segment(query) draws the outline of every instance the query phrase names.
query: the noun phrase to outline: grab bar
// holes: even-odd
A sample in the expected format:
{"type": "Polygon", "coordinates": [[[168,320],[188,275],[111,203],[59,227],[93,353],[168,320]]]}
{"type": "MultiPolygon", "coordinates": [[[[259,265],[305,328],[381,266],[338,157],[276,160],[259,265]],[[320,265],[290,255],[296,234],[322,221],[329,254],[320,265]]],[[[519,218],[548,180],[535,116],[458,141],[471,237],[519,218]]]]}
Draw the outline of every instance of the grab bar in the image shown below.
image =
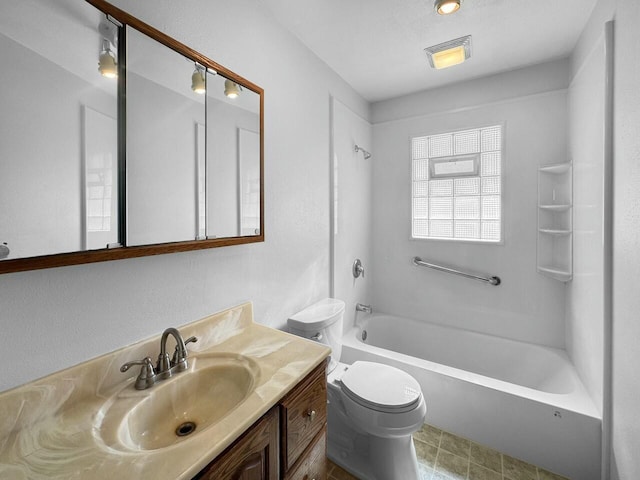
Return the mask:
{"type": "Polygon", "coordinates": [[[419,257],[413,257],[413,263],[417,266],[428,267],[436,270],[458,275],[469,278],[485,282],[491,285],[496,286],[500,285],[501,281],[500,277],[494,276],[487,276],[485,277],[459,271],[455,269],[430,263],[424,261],[419,257]]]}

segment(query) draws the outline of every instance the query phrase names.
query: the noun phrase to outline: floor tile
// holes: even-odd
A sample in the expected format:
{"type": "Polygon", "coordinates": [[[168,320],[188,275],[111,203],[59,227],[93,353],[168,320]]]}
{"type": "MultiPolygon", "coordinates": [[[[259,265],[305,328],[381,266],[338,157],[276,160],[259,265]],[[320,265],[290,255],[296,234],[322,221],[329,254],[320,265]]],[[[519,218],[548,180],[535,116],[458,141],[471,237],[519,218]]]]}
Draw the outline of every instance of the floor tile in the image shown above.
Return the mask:
{"type": "Polygon", "coordinates": [[[414,443],[416,454],[419,464],[425,465],[426,467],[435,468],[436,459],[438,448],[430,444],[425,443],[419,440],[415,439],[414,443]]]}
{"type": "Polygon", "coordinates": [[[447,475],[454,480],[466,480],[468,471],[469,461],[468,459],[455,455],[440,449],[438,453],[436,464],[435,472],[447,475]]]}
{"type": "Polygon", "coordinates": [[[442,431],[442,434],[440,444],[440,448],[445,450],[458,456],[465,458],[469,458],[469,454],[470,444],[469,440],[462,438],[447,432],[442,431]]]}
{"type": "Polygon", "coordinates": [[[503,455],[503,475],[506,480],[537,480],[537,469],[535,466],[514,458],[507,455],[503,455]]]}
{"type": "MultiPolygon", "coordinates": [[[[560,475],[553,473],[492,449],[444,431],[430,425],[425,424],[420,430],[413,435],[418,462],[419,480],[571,480],[560,475]]],[[[358,480],[357,478],[329,460],[327,466],[327,480],[358,480]]]]}
{"type": "Polygon", "coordinates": [[[335,465],[332,470],[332,472],[329,478],[332,480],[359,480],[354,476],[352,475],[348,472],[337,465],[335,465]]]}
{"type": "Polygon", "coordinates": [[[429,467],[423,464],[419,463],[418,466],[419,479],[422,480],[433,480],[432,477],[434,470],[432,467],[429,467]]]}
{"type": "Polygon", "coordinates": [[[431,476],[431,480],[452,480],[452,477],[440,472],[434,472],[432,478],[431,476]]]}
{"type": "Polygon", "coordinates": [[[468,480],[502,480],[502,474],[479,465],[470,462],[469,469],[468,480]]]}
{"type": "Polygon", "coordinates": [[[500,452],[476,443],[472,442],[470,448],[470,458],[472,462],[499,473],[502,474],[502,457],[500,452]]]}
{"type": "Polygon", "coordinates": [[[414,439],[417,439],[429,444],[439,447],[440,439],[442,434],[441,430],[428,424],[424,424],[420,430],[413,434],[414,439]]]}
{"type": "Polygon", "coordinates": [[[570,480],[565,477],[557,474],[538,468],[538,476],[539,480],[570,480]]]}

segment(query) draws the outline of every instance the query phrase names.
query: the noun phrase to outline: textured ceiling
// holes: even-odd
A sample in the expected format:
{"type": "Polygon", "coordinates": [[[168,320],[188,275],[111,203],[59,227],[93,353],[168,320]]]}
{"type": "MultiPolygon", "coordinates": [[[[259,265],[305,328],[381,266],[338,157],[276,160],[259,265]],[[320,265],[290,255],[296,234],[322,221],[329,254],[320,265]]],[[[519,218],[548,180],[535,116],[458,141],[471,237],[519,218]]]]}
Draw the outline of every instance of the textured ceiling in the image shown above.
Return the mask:
{"type": "Polygon", "coordinates": [[[442,16],[435,13],[432,0],[306,0],[293,2],[289,0],[261,0],[273,13],[277,20],[297,37],[369,101],[377,101],[472,78],[479,77],[564,57],[570,54],[595,5],[595,0],[463,0],[462,8],[454,15],[442,16]],[[472,58],[463,64],[439,71],[430,68],[424,52],[425,47],[470,34],[472,35],[472,58]]]}

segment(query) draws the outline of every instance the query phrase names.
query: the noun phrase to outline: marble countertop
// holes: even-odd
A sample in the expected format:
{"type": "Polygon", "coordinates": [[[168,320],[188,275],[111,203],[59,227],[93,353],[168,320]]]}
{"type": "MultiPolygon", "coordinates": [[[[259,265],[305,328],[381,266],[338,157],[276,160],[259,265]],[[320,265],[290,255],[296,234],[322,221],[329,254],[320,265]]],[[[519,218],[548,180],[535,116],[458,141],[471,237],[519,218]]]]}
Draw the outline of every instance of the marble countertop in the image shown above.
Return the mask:
{"type": "MultiPolygon", "coordinates": [[[[227,415],[212,425],[165,448],[142,451],[115,447],[104,440],[105,405],[116,395],[149,396],[157,386],[141,391],[134,390],[133,383],[139,368],[134,368],[123,374],[118,369],[124,362],[149,356],[155,359],[158,353],[160,336],[143,341],[5,392],[0,393],[0,479],[67,479],[190,479],[226,448],[243,432],[280,400],[291,389],[330,354],[328,347],[253,322],[252,304],[247,303],[180,327],[183,338],[196,335],[199,342],[189,344],[191,368],[207,356],[225,354],[242,355],[258,366],[254,386],[249,395],[227,415]]],[[[177,375],[190,375],[190,370],[177,375]]]]}

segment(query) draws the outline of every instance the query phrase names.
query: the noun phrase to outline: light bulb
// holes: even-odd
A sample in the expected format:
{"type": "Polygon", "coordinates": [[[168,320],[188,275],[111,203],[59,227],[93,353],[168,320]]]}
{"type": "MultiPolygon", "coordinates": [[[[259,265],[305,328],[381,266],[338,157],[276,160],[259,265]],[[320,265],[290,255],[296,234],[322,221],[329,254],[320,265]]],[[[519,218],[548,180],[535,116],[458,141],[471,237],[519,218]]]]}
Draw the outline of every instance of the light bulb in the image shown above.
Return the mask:
{"type": "Polygon", "coordinates": [[[101,74],[105,77],[110,78],[116,78],[118,75],[117,65],[115,57],[110,50],[105,50],[100,54],[99,61],[99,70],[101,74]]]}
{"type": "Polygon", "coordinates": [[[224,92],[227,97],[233,99],[237,98],[239,95],[239,89],[238,85],[234,82],[230,80],[225,80],[225,88],[224,92]]]}
{"type": "Polygon", "coordinates": [[[192,75],[192,83],[191,87],[194,92],[198,94],[204,94],[206,91],[206,85],[204,76],[202,71],[196,67],[196,68],[192,75]]]}

